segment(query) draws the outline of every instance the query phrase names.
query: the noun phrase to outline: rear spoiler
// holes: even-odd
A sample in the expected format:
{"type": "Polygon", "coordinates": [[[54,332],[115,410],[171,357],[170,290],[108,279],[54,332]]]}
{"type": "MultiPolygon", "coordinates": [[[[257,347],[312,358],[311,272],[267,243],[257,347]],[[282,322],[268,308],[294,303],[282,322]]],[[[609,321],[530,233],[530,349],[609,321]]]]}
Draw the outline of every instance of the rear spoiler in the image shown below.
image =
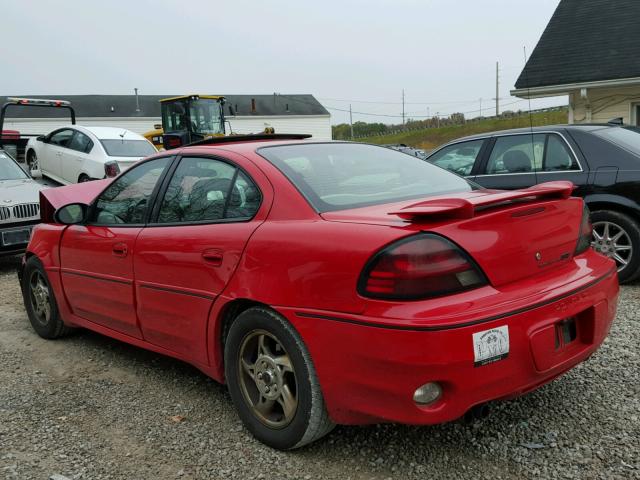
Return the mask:
{"type": "Polygon", "coordinates": [[[491,193],[466,199],[460,198],[441,198],[429,200],[410,205],[394,212],[389,212],[389,215],[395,215],[410,221],[414,221],[428,217],[467,218],[473,218],[477,210],[519,200],[567,199],[575,188],[573,183],[569,181],[553,181],[543,183],[524,189],[512,191],[490,191],[491,193]]]}

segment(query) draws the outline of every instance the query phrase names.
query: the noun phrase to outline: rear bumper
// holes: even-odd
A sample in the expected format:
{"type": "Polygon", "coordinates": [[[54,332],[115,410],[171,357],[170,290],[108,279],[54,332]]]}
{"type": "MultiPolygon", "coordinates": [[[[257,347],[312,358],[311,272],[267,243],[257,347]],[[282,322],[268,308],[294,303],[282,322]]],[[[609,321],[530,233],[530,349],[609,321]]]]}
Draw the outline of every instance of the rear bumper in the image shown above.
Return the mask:
{"type": "Polygon", "coordinates": [[[454,325],[421,328],[408,322],[406,328],[397,325],[383,325],[375,318],[326,312],[284,308],[278,308],[299,331],[309,349],[315,365],[329,412],[334,421],[341,424],[361,424],[387,422],[414,424],[433,424],[454,420],[462,416],[473,406],[494,400],[516,397],[547,383],[586,359],[597,350],[607,335],[615,315],[619,288],[615,269],[610,262],[601,263],[600,276],[595,271],[581,281],[572,281],[572,289],[553,298],[491,318],[469,318],[454,325]],[[506,358],[484,365],[476,365],[473,334],[501,327],[507,327],[509,348],[506,358]],[[419,406],[413,402],[414,390],[428,382],[439,382],[443,389],[443,396],[431,406],[419,406]],[[556,347],[556,324],[570,317],[576,317],[577,335],[575,341],[556,347]]]}

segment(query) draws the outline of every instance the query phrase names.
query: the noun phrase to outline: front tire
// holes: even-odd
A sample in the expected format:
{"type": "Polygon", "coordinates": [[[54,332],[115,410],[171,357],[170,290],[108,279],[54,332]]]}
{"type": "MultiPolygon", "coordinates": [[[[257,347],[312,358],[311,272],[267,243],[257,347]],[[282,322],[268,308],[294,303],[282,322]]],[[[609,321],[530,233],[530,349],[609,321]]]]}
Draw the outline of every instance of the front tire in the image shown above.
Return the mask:
{"type": "Polygon", "coordinates": [[[591,217],[593,228],[593,238],[592,245],[595,250],[615,260],[618,268],[619,283],[628,283],[640,277],[640,228],[635,220],[627,215],[613,210],[600,210],[592,212],[591,217]]]}
{"type": "Polygon", "coordinates": [[[225,344],[225,375],[231,397],[241,419],[248,430],[260,441],[273,448],[284,450],[299,448],[316,440],[330,432],[334,426],[329,418],[315,370],[308,352],[298,333],[283,317],[267,308],[255,307],[242,312],[231,325],[225,344]]]}
{"type": "Polygon", "coordinates": [[[22,291],[25,308],[31,324],[33,328],[40,337],[47,339],[55,339],[66,335],[72,331],[72,328],[65,325],[61,319],[55,298],[45,270],[42,264],[37,257],[33,256],[28,259],[26,263],[22,280],[22,291]]]}

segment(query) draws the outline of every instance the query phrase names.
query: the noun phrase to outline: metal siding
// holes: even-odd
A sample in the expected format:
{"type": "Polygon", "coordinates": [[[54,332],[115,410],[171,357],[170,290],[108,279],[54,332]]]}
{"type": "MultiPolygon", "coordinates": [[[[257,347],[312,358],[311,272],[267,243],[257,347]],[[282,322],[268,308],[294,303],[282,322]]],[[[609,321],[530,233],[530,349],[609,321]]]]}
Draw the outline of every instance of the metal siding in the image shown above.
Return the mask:
{"type": "MultiPolygon", "coordinates": [[[[266,126],[272,126],[277,133],[309,133],[317,140],[331,140],[330,116],[323,115],[321,116],[277,116],[227,117],[234,133],[258,133],[263,131],[266,126]]],[[[141,134],[153,129],[155,124],[161,123],[160,118],[77,118],[77,124],[84,126],[101,126],[123,128],[141,134]]],[[[17,130],[22,134],[45,134],[55,129],[69,125],[68,121],[64,119],[6,119],[4,128],[17,130]]]]}

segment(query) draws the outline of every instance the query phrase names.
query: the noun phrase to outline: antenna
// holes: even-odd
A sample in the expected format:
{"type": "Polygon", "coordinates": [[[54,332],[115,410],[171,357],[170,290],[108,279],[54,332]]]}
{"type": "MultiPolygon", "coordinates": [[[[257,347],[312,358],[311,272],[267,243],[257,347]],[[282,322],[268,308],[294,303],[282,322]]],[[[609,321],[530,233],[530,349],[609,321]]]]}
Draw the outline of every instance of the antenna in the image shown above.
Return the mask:
{"type": "MultiPolygon", "coordinates": [[[[527,67],[527,59],[526,46],[523,46],[524,58],[524,70],[525,80],[527,84],[527,95],[529,111],[528,113],[529,115],[530,131],[532,151],[532,159],[534,175],[535,182],[536,186],[538,184],[536,163],[535,160],[535,146],[534,141],[533,122],[531,106],[530,85],[526,65],[527,67]]],[[[544,153],[543,155],[542,161],[544,161],[544,153]]]]}

